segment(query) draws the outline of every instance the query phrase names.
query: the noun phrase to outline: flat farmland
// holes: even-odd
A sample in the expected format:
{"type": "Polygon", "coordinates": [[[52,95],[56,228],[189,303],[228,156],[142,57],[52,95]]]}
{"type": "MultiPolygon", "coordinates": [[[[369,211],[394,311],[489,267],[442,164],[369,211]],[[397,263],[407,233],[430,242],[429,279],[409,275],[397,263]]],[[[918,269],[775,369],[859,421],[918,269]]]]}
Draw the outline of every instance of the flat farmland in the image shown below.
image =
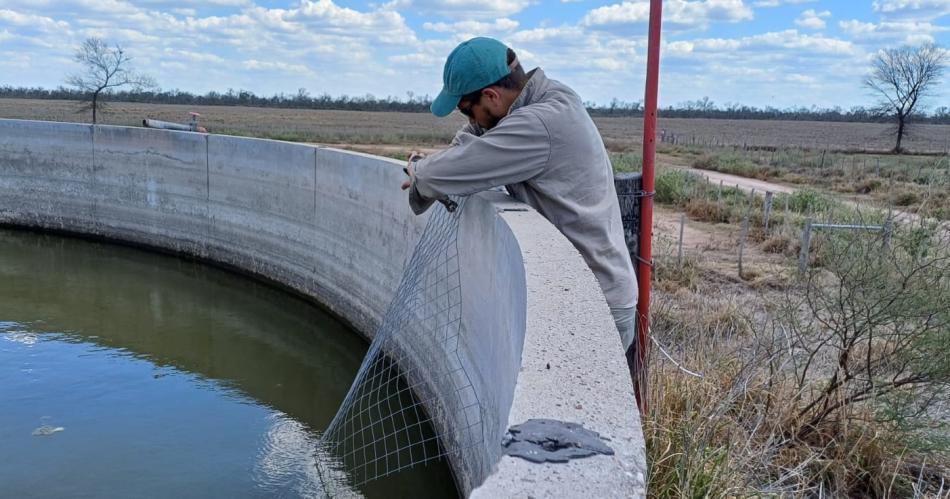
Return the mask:
{"type": "MultiPolygon", "coordinates": [[[[201,113],[201,124],[214,133],[263,137],[283,140],[324,143],[414,145],[437,145],[446,143],[466,120],[458,112],[441,119],[426,113],[414,113],[289,109],[230,106],[202,106],[129,103],[108,103],[99,123],[140,127],[142,119],[147,118],[186,123],[190,111],[201,113]]],[[[664,118],[660,117],[658,133],[669,142],[675,138],[677,144],[783,147],[819,149],[886,151],[893,146],[891,126],[882,124],[817,122],[664,118]]],[[[74,101],[18,99],[0,99],[0,118],[77,122],[91,122],[90,112],[79,113],[80,104],[74,101]]],[[[610,150],[622,151],[637,147],[642,139],[642,118],[626,117],[597,117],[595,121],[610,150]]],[[[916,125],[903,144],[914,153],[946,153],[950,139],[950,125],[916,125]]]]}

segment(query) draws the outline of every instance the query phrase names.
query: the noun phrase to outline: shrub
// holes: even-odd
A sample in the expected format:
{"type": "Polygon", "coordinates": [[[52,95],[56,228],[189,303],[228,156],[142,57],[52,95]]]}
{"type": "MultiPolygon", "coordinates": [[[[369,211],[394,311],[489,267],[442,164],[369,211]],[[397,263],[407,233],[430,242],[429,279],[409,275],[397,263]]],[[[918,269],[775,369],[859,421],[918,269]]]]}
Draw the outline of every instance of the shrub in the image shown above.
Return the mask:
{"type": "Polygon", "coordinates": [[[774,235],[765,240],[761,246],[762,250],[768,253],[785,253],[790,249],[794,242],[787,236],[783,234],[777,234],[779,235],[774,235]]]}
{"type": "Polygon", "coordinates": [[[805,188],[797,190],[789,196],[789,209],[795,212],[805,214],[827,211],[835,206],[835,202],[818,192],[812,189],[805,188]]]}
{"type": "Polygon", "coordinates": [[[916,204],[920,201],[920,198],[916,192],[907,190],[901,190],[892,194],[891,201],[894,205],[904,207],[916,204]]]}
{"type": "Polygon", "coordinates": [[[882,184],[880,180],[875,178],[870,179],[865,179],[861,181],[856,183],[854,187],[854,192],[861,194],[867,194],[880,188],[882,184]]]}
{"type": "Polygon", "coordinates": [[[882,240],[867,233],[830,233],[821,249],[827,268],[810,270],[802,279],[786,287],[782,299],[744,299],[700,287],[695,293],[679,290],[672,296],[659,291],[654,300],[654,337],[659,347],[652,349],[648,385],[650,409],[643,419],[650,471],[649,491],[656,497],[946,497],[950,460],[944,419],[950,379],[950,246],[942,230],[897,231],[886,251],[882,240]]]}
{"type": "Polygon", "coordinates": [[[628,153],[620,153],[611,155],[611,161],[614,173],[638,172],[642,172],[642,157],[640,154],[628,153]]]}
{"type": "Polygon", "coordinates": [[[729,213],[728,206],[721,206],[714,201],[704,198],[693,198],[688,201],[685,208],[687,215],[694,220],[719,223],[729,222],[729,213]]]}
{"type": "Polygon", "coordinates": [[[719,153],[711,153],[703,154],[693,161],[692,166],[695,168],[718,171],[735,175],[752,178],[767,179],[769,176],[769,170],[755,163],[756,162],[745,157],[731,152],[723,152],[719,153]]]}
{"type": "Polygon", "coordinates": [[[681,206],[685,204],[700,182],[706,182],[696,175],[691,173],[679,170],[665,170],[656,175],[655,182],[655,202],[670,204],[681,206]]]}

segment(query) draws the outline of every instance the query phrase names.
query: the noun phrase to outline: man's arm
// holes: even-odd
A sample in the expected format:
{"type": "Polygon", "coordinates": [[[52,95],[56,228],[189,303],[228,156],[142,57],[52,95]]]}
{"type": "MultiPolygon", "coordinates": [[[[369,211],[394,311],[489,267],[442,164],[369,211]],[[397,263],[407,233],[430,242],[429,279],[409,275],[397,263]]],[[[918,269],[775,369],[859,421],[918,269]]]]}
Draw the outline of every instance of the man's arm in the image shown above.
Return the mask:
{"type": "Polygon", "coordinates": [[[469,122],[460,128],[459,130],[450,142],[450,146],[456,146],[460,144],[465,135],[482,136],[486,131],[474,122],[469,122]]]}
{"type": "Polygon", "coordinates": [[[416,163],[410,187],[410,200],[414,210],[418,214],[425,210],[433,199],[441,199],[448,195],[468,195],[497,186],[525,181],[539,174],[546,165],[550,156],[550,138],[543,122],[532,112],[524,110],[512,114],[504,119],[495,127],[481,136],[465,133],[457,133],[454,146],[434,154],[416,163]]]}

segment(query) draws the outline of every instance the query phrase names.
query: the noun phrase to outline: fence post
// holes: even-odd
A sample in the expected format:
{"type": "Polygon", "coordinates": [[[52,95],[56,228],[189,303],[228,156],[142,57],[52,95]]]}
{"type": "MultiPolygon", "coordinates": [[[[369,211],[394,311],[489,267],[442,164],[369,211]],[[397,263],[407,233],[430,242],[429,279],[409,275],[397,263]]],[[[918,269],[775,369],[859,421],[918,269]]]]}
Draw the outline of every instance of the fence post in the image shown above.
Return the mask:
{"type": "Polygon", "coordinates": [[[717,211],[721,211],[722,193],[723,184],[723,180],[721,178],[717,192],[717,211]]]}
{"type": "Polygon", "coordinates": [[[747,207],[746,208],[746,215],[748,218],[748,216],[751,212],[756,200],[755,194],[755,190],[754,188],[750,191],[750,195],[747,207]]]}
{"type": "Polygon", "coordinates": [[[679,237],[678,244],[677,267],[682,268],[683,247],[684,225],[685,227],[686,213],[681,214],[679,237]]]}
{"type": "Polygon", "coordinates": [[[799,262],[799,272],[804,273],[808,265],[809,251],[813,219],[807,219],[806,224],[803,230],[801,244],[801,250],[799,262]]]}
{"type": "Polygon", "coordinates": [[[743,256],[745,243],[747,236],[749,228],[749,217],[748,212],[743,220],[742,225],[739,244],[738,264],[738,268],[739,278],[742,279],[744,274],[743,269],[743,256]]]}
{"type": "Polygon", "coordinates": [[[773,199],[773,191],[766,191],[764,219],[763,223],[765,232],[768,233],[769,225],[770,213],[772,209],[773,199]]]}
{"type": "Polygon", "coordinates": [[[631,259],[635,273],[638,271],[640,219],[640,211],[642,191],[642,177],[640,173],[619,173],[614,176],[614,182],[620,208],[622,225],[627,249],[631,259]]]}
{"type": "Polygon", "coordinates": [[[889,207],[887,217],[884,224],[883,233],[883,250],[886,252],[889,248],[892,235],[893,231],[893,223],[892,212],[889,207]]]}

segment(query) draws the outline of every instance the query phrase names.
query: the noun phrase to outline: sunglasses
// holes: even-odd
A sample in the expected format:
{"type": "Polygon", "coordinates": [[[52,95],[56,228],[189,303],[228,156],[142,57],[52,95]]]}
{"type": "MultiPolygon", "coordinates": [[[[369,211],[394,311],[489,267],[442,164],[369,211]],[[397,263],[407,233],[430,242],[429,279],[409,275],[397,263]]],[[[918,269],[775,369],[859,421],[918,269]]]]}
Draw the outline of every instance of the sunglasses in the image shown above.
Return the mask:
{"type": "Polygon", "coordinates": [[[473,110],[474,106],[478,104],[480,100],[481,94],[479,93],[477,97],[473,99],[467,100],[461,100],[457,107],[460,112],[464,115],[469,118],[474,119],[474,115],[473,110]],[[467,106],[463,107],[467,102],[467,106]]]}

